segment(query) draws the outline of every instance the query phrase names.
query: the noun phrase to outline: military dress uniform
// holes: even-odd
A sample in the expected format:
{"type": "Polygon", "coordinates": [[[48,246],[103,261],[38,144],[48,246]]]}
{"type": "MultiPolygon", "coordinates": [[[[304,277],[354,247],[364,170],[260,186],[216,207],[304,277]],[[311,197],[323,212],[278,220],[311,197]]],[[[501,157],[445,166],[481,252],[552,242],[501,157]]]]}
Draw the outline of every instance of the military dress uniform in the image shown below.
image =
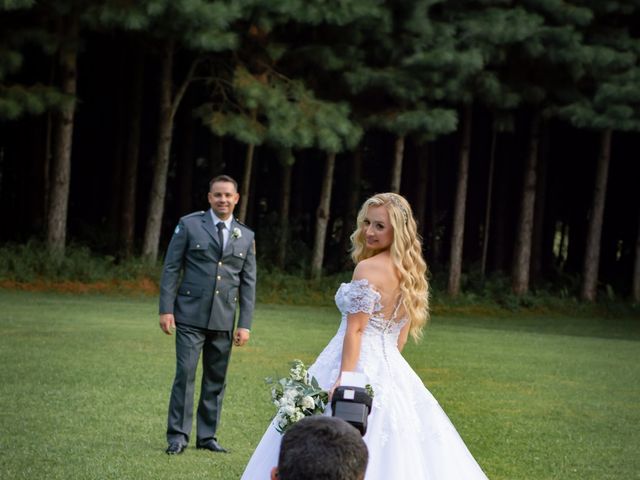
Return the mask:
{"type": "Polygon", "coordinates": [[[219,422],[234,328],[251,328],[255,299],[256,269],[254,232],[232,217],[226,243],[222,250],[211,210],[192,213],[181,218],[167,249],[160,287],[160,314],[173,313],[176,324],[176,371],[169,407],[167,438],[169,443],[188,444],[192,425],[195,375],[200,352],[203,356],[203,375],[197,417],[197,445],[214,438],[219,422]],[[236,312],[239,308],[236,326],[236,312]]]}

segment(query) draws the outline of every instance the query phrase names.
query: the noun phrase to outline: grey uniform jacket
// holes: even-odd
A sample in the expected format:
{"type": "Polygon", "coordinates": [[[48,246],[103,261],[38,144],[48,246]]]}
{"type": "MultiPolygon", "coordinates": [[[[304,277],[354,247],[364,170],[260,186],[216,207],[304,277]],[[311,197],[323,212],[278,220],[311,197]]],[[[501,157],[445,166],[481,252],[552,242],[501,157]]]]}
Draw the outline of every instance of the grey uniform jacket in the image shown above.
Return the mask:
{"type": "Polygon", "coordinates": [[[233,218],[231,225],[228,241],[221,257],[219,252],[217,228],[213,223],[210,211],[201,211],[182,217],[174,232],[166,254],[160,287],[160,313],[173,313],[177,323],[213,330],[233,331],[236,310],[239,305],[238,328],[251,328],[255,300],[256,266],[254,239],[254,232],[233,218]]]}

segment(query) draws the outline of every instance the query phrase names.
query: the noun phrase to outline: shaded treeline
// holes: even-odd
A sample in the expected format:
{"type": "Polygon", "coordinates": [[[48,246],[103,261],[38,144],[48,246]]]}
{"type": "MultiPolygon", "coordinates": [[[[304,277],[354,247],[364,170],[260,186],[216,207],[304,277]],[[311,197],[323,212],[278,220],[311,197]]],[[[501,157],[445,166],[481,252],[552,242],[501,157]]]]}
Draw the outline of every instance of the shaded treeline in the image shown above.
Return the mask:
{"type": "Polygon", "coordinates": [[[406,195],[416,211],[430,268],[452,295],[496,272],[511,278],[511,290],[520,296],[533,288],[548,288],[594,301],[598,289],[609,289],[640,301],[639,165],[640,73],[637,1],[601,2],[408,1],[272,2],[143,1],[132,4],[107,0],[100,2],[11,2],[0,7],[3,47],[0,53],[0,196],[3,225],[0,241],[15,243],[42,237],[53,256],[62,255],[69,240],[121,258],[139,254],[154,261],[160,256],[180,215],[206,207],[207,181],[216,174],[228,173],[240,181],[242,201],[235,213],[258,233],[258,252],[262,264],[315,276],[347,268],[349,239],[358,205],[371,193],[392,190],[406,195]]]}

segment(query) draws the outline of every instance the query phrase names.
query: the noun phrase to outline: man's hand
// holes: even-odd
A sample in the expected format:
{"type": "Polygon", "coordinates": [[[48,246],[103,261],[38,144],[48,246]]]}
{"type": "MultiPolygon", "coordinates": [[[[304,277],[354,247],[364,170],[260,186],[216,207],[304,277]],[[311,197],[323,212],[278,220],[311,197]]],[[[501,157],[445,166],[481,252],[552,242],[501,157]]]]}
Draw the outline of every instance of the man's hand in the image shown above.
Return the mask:
{"type": "Polygon", "coordinates": [[[172,335],[173,331],[175,331],[175,320],[173,314],[160,314],[159,324],[162,331],[168,335],[172,335]]]}
{"type": "Polygon", "coordinates": [[[248,329],[242,328],[237,328],[234,335],[234,345],[237,346],[242,346],[248,342],[250,337],[250,332],[248,329]]]}

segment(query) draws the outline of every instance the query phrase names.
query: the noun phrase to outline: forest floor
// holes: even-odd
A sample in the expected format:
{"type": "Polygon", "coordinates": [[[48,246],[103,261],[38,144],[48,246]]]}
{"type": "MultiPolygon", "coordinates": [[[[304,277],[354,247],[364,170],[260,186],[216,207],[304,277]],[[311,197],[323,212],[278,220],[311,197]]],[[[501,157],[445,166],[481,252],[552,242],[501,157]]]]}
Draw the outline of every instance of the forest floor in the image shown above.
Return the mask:
{"type": "MultiPolygon", "coordinates": [[[[592,304],[581,302],[575,297],[563,298],[546,294],[532,294],[519,298],[512,294],[505,288],[499,293],[480,295],[473,293],[463,293],[456,298],[451,298],[441,291],[431,293],[430,298],[432,315],[468,315],[473,316],[484,315],[501,317],[515,315],[520,316],[561,315],[606,318],[634,318],[640,323],[640,305],[634,305],[623,300],[610,301],[606,298],[592,304]]],[[[0,278],[0,288],[9,291],[39,292],[44,293],[122,295],[134,297],[158,298],[159,288],[158,278],[150,276],[141,276],[134,280],[130,279],[111,278],[93,281],[84,281],[65,279],[50,279],[40,278],[27,281],[0,278]]],[[[287,305],[332,306],[334,293],[340,282],[349,280],[348,274],[338,274],[314,280],[278,273],[269,273],[260,277],[257,286],[257,299],[259,303],[287,305]]]]}
{"type": "Polygon", "coordinates": [[[21,282],[13,280],[0,279],[0,288],[10,290],[14,290],[34,292],[47,292],[70,293],[74,294],[97,293],[111,294],[116,293],[125,293],[147,295],[157,295],[159,291],[158,282],[148,277],[144,277],[136,280],[121,280],[115,279],[99,281],[89,282],[66,280],[50,280],[42,279],[25,282],[21,282]]]}

